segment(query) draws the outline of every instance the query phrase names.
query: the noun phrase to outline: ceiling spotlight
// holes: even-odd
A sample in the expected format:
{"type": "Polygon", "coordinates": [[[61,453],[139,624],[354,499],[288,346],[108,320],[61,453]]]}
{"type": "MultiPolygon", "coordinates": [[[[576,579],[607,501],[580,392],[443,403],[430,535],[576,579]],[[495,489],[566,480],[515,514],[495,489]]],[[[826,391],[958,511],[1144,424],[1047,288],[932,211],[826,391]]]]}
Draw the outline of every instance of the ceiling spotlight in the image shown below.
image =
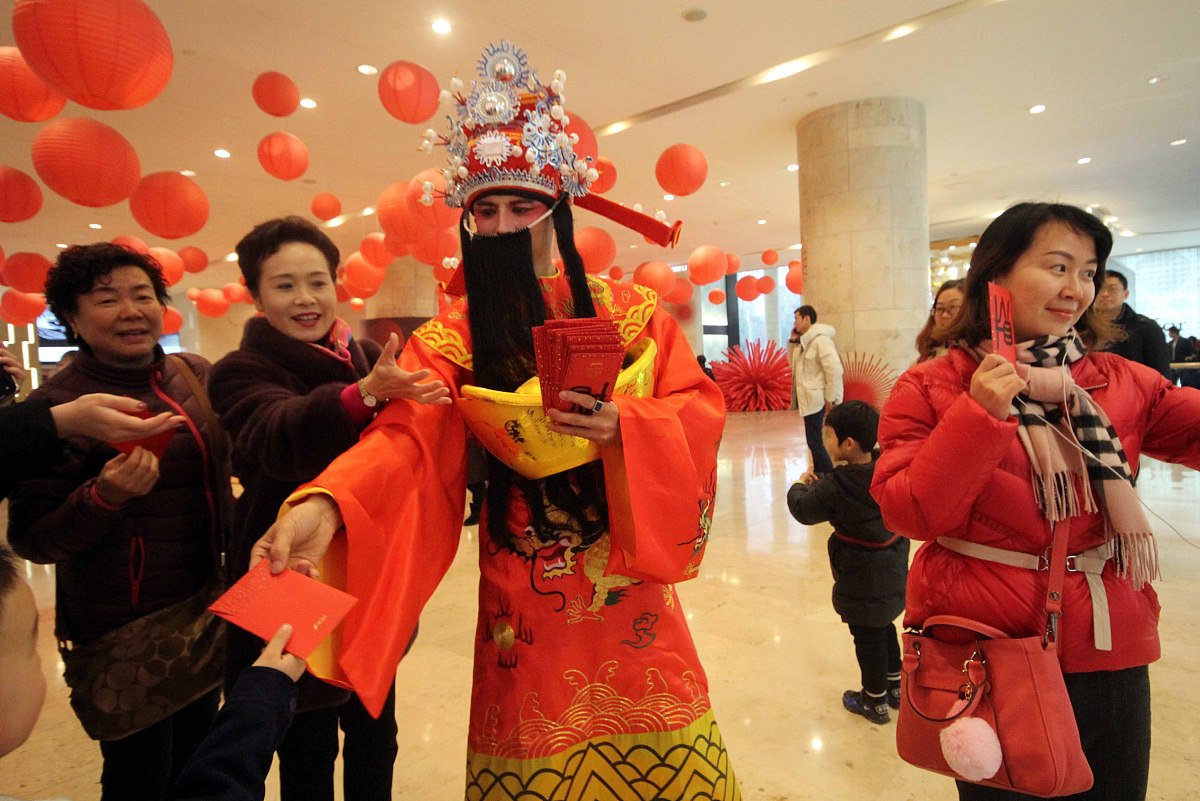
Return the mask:
{"type": "Polygon", "coordinates": [[[362,216],[365,217],[373,215],[375,212],[375,208],[369,206],[362,209],[362,216]]]}
{"type": "Polygon", "coordinates": [[[356,69],[359,73],[365,76],[372,76],[378,74],[378,70],[375,66],[367,64],[359,64],[356,69]]]}
{"type": "Polygon", "coordinates": [[[432,26],[433,32],[443,35],[449,34],[452,29],[451,25],[447,19],[439,18],[433,22],[432,26]]]}
{"type": "Polygon", "coordinates": [[[340,215],[334,217],[327,221],[326,220],[325,226],[328,228],[333,228],[341,226],[345,221],[345,217],[340,215]]]}
{"type": "Polygon", "coordinates": [[[236,252],[229,252],[224,258],[225,261],[230,263],[238,261],[238,256],[236,252]]]}
{"type": "Polygon", "coordinates": [[[1122,229],[1120,232],[1120,236],[1125,237],[1130,237],[1137,236],[1135,232],[1129,229],[1122,229]]]}
{"type": "Polygon", "coordinates": [[[902,38],[913,33],[916,29],[913,25],[901,25],[889,32],[885,38],[885,41],[890,41],[902,38]]]}
{"type": "Polygon", "coordinates": [[[718,183],[720,187],[726,187],[730,185],[730,181],[722,181],[718,183]]]}
{"type": "Polygon", "coordinates": [[[61,249],[65,249],[69,246],[65,243],[57,243],[56,248],[61,249]]]}
{"type": "Polygon", "coordinates": [[[1157,75],[1149,78],[1147,81],[1148,84],[1153,86],[1158,85],[1168,80],[1168,75],[1157,75]]]}
{"type": "Polygon", "coordinates": [[[675,195],[669,193],[663,195],[663,199],[667,201],[670,201],[675,199],[675,195]]]}
{"type": "Polygon", "coordinates": [[[1077,164],[1081,165],[1085,165],[1091,163],[1092,159],[1089,157],[1084,157],[1077,159],[1077,164]]]}
{"type": "Polygon", "coordinates": [[[181,170],[178,173],[185,177],[195,177],[196,173],[194,170],[187,169],[181,170]]]}
{"type": "Polygon", "coordinates": [[[767,221],[764,219],[759,219],[756,224],[762,225],[766,225],[767,221]]]}
{"type": "Polygon", "coordinates": [[[226,159],[231,157],[231,153],[225,149],[221,148],[214,151],[214,155],[219,158],[226,159]]]}
{"type": "Polygon", "coordinates": [[[1029,108],[1029,113],[1034,114],[1038,114],[1042,113],[1046,110],[1046,106],[1042,104],[1038,104],[1033,106],[1029,108]]]}
{"type": "Polygon", "coordinates": [[[1180,139],[1174,140],[1169,144],[1172,146],[1180,146],[1187,143],[1188,140],[1185,137],[1180,139]]]}
{"type": "Polygon", "coordinates": [[[317,102],[309,98],[304,98],[299,101],[299,105],[304,108],[308,109],[312,109],[317,107],[317,102]]]}
{"type": "Polygon", "coordinates": [[[788,172],[797,172],[800,168],[798,164],[792,163],[787,166],[788,172]]]}
{"type": "Polygon", "coordinates": [[[98,223],[92,223],[88,225],[89,228],[94,230],[98,230],[102,229],[102,225],[98,223]]]}

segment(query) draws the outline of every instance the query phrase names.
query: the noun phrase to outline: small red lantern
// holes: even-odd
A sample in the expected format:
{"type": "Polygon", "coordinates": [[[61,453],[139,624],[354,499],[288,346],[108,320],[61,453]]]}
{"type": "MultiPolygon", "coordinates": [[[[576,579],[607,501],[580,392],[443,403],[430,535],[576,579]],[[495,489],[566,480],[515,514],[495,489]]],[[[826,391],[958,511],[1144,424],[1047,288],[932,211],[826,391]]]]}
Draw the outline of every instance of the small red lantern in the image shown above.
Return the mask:
{"type": "Polygon", "coordinates": [[[177,239],[197,233],[207,222],[210,208],[208,199],[202,188],[192,179],[177,172],[160,172],[143,177],[129,199],[130,209],[135,219],[146,231],[166,239],[177,239]]]}
{"type": "Polygon", "coordinates": [[[112,244],[122,245],[143,254],[149,254],[149,248],[145,241],[133,235],[119,235],[111,240],[112,244]]]}
{"type": "Polygon", "coordinates": [[[410,208],[408,201],[409,182],[397,182],[387,187],[380,196],[376,204],[376,214],[380,225],[386,233],[390,234],[411,245],[425,233],[425,227],[410,208]]]}
{"type": "Polygon", "coordinates": [[[249,292],[245,286],[239,282],[235,281],[226,283],[221,290],[224,297],[231,303],[247,302],[250,298],[249,292]]]}
{"type": "Polygon", "coordinates": [[[645,286],[664,296],[674,287],[676,277],[665,261],[652,261],[641,264],[634,270],[633,282],[645,286]]]}
{"type": "Polygon", "coordinates": [[[41,189],[33,178],[21,170],[5,165],[0,165],[0,221],[8,223],[22,222],[35,216],[42,207],[43,199],[41,189]]]}
{"type": "Polygon", "coordinates": [[[726,295],[724,291],[720,290],[712,290],[708,295],[709,302],[715,305],[720,305],[724,303],[726,299],[726,295]]]}
{"type": "Polygon", "coordinates": [[[218,318],[224,315],[230,307],[230,303],[221,290],[213,288],[206,288],[200,290],[194,301],[198,311],[205,316],[212,318],[218,318]]]}
{"type": "Polygon", "coordinates": [[[788,262],[787,266],[789,270],[793,270],[798,269],[802,267],[802,262],[799,260],[792,260],[788,262]]]}
{"type": "Polygon", "coordinates": [[[381,233],[371,233],[364,237],[360,243],[359,252],[366,261],[376,267],[382,269],[388,267],[393,260],[394,256],[387,246],[385,235],[381,233]]]}
{"type": "Polygon", "coordinates": [[[785,284],[789,290],[795,294],[799,295],[803,295],[803,273],[802,269],[790,269],[785,279],[785,284]]]}
{"type": "Polygon", "coordinates": [[[749,302],[755,300],[760,294],[757,287],[757,279],[753,276],[747,275],[737,281],[735,287],[735,293],[741,300],[749,302]]]}
{"type": "Polygon", "coordinates": [[[724,276],[727,265],[725,254],[717,247],[710,245],[703,245],[694,249],[687,259],[689,279],[696,285],[708,284],[718,280],[724,276]]]}
{"type": "Polygon", "coordinates": [[[166,306],[163,311],[162,326],[162,335],[170,335],[178,333],[182,328],[184,320],[182,315],[178,310],[171,306],[166,306]]]}
{"type": "Polygon", "coordinates": [[[762,252],[761,259],[764,265],[771,266],[775,265],[779,259],[779,255],[777,251],[773,249],[767,249],[762,252]]]}
{"type": "Polygon", "coordinates": [[[260,141],[258,148],[258,158],[264,170],[274,177],[287,181],[293,180],[303,175],[309,166],[309,155],[306,145],[297,137],[287,132],[276,132],[269,134],[260,141]]]}
{"type": "Polygon", "coordinates": [[[664,295],[664,299],[668,302],[682,306],[690,303],[693,296],[694,290],[693,284],[686,280],[680,280],[677,278],[674,285],[669,292],[664,295]]]}
{"type": "Polygon", "coordinates": [[[740,268],[741,263],[738,255],[727,252],[726,257],[727,262],[726,273],[727,275],[736,273],[740,268]]]}
{"type": "Polygon", "coordinates": [[[399,237],[391,233],[385,233],[385,244],[392,256],[398,258],[409,254],[410,249],[407,243],[399,237]]]}
{"type": "Polygon", "coordinates": [[[345,259],[345,280],[350,284],[356,287],[373,292],[377,291],[386,278],[386,271],[369,262],[358,252],[353,252],[345,259]]]}
{"type": "Polygon", "coordinates": [[[257,106],[266,113],[278,117],[285,117],[291,114],[299,107],[300,93],[295,83],[285,74],[273,71],[261,73],[255,80],[252,87],[252,95],[257,106]]]}
{"type": "Polygon", "coordinates": [[[461,216],[462,210],[458,208],[451,208],[446,205],[444,198],[446,186],[445,179],[440,170],[431,168],[419,173],[410,180],[407,195],[408,207],[427,228],[443,229],[457,224],[461,216]],[[422,197],[426,195],[426,183],[431,184],[428,195],[431,201],[428,205],[422,201],[422,197]]]}
{"type": "Polygon", "coordinates": [[[315,195],[312,199],[310,207],[313,215],[318,219],[326,222],[341,213],[342,206],[340,200],[333,194],[326,192],[322,192],[315,195]]]}
{"type": "Polygon", "coordinates": [[[197,301],[200,296],[201,289],[193,287],[187,290],[186,295],[188,300],[193,302],[197,301]]]}
{"type": "Polygon", "coordinates": [[[13,35],[22,54],[34,71],[52,87],[70,99],[90,108],[104,110],[135,108],[146,104],[159,95],[170,79],[173,67],[173,51],[166,30],[151,9],[142,0],[18,0],[12,10],[13,35]]]}
{"type": "Polygon", "coordinates": [[[564,130],[570,136],[578,136],[578,141],[573,144],[572,150],[577,159],[586,159],[591,158],[594,162],[598,157],[598,143],[594,131],[583,118],[573,112],[568,115],[570,121],[564,130]]]}
{"type": "Polygon", "coordinates": [[[593,274],[598,274],[611,266],[616,256],[616,244],[613,238],[608,232],[596,227],[587,227],[575,231],[575,247],[583,261],[586,272],[593,274]]]}
{"type": "Polygon", "coordinates": [[[65,107],[66,99],[37,76],[24,59],[16,47],[0,47],[0,112],[15,120],[25,122],[41,122],[56,116],[65,107]]]}
{"type": "Polygon", "coordinates": [[[112,205],[128,197],[137,186],[142,168],[134,148],[120,133],[106,125],[88,118],[63,118],[47,124],[36,136],[32,145],[32,160],[36,171],[49,188],[66,199],[83,206],[100,207],[112,205]]]}
{"type": "Polygon", "coordinates": [[[51,267],[51,262],[42,254],[27,252],[16,252],[7,257],[0,273],[3,278],[3,283],[16,290],[26,293],[38,293],[44,290],[47,275],[51,267]]]}
{"type": "Polygon", "coordinates": [[[757,279],[756,286],[757,290],[762,296],[770,293],[775,289],[776,285],[775,279],[769,276],[764,276],[757,279]]]}
{"type": "Polygon", "coordinates": [[[447,229],[439,229],[431,232],[412,244],[412,256],[419,262],[430,265],[440,265],[445,258],[452,257],[457,254],[459,247],[459,238],[453,230],[447,229]]]}
{"type": "Polygon", "coordinates": [[[198,273],[204,270],[208,266],[209,260],[208,256],[204,250],[194,246],[186,246],[178,251],[178,254],[183,261],[185,271],[189,273],[198,273]]]}
{"type": "Polygon", "coordinates": [[[164,278],[169,287],[181,281],[185,273],[183,259],[171,249],[163,247],[151,247],[148,254],[155,259],[161,267],[164,278]]]}
{"type": "Polygon", "coordinates": [[[6,321],[14,325],[25,325],[32,324],[45,310],[46,306],[44,298],[41,294],[21,292],[15,289],[8,289],[0,297],[0,312],[6,321]]]}
{"type": "Polygon", "coordinates": [[[385,109],[395,118],[410,123],[424,122],[433,116],[438,106],[440,91],[436,78],[424,67],[408,61],[398,61],[391,64],[380,73],[378,84],[378,94],[385,109]]]}
{"type": "Polygon", "coordinates": [[[670,146],[661,154],[656,164],[655,173],[659,184],[665,191],[678,196],[688,195],[698,190],[707,178],[707,162],[702,152],[694,146],[681,143],[670,146]]]}
{"type": "Polygon", "coordinates": [[[589,191],[596,193],[604,193],[610,190],[614,186],[617,179],[617,171],[615,166],[611,160],[603,156],[598,156],[594,165],[599,174],[597,180],[592,183],[589,191]]]}
{"type": "Polygon", "coordinates": [[[619,281],[624,277],[625,273],[624,269],[619,266],[614,266],[609,269],[609,276],[612,280],[619,281]]]}

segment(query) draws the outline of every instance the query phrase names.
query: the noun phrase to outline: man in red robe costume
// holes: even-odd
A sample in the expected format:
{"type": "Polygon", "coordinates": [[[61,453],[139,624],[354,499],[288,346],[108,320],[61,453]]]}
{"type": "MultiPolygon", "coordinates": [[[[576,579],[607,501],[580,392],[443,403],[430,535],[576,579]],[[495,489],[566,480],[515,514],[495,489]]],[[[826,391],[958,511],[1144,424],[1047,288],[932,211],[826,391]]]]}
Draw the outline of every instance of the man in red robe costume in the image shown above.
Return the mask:
{"type": "Polygon", "coordinates": [[[480,536],[480,583],[465,797],[471,799],[740,799],[740,793],[708,699],[707,683],[673,584],[696,576],[709,534],[715,496],[716,452],[726,416],[721,392],[703,375],[683,334],[647,288],[588,277],[573,245],[571,204],[583,205],[670,245],[679,231],[587,193],[596,172],[573,152],[560,97],[565,74],[543,86],[519,49],[505,42],[485,49],[469,94],[456,79],[449,94],[459,113],[446,143],[451,155],[444,201],[462,208],[463,265],[449,289],[465,284],[466,295],[415,332],[399,359],[406,371],[428,370],[451,389],[452,406],[394,402],[386,406],[359,442],[289,500],[290,509],[256,546],[254,558],[269,557],[276,573],[288,565],[343,587],[359,599],[335,640],[309,667],[325,679],[353,687],[369,710],[381,705],[423,607],[451,563],[461,536],[468,431],[489,451],[489,487],[480,536]],[[536,388],[531,328],[549,319],[593,316],[612,320],[626,352],[625,366],[609,403],[579,392],[561,392],[581,413],[543,410],[536,388]],[[555,238],[564,264],[561,273],[550,259],[555,238]]]}

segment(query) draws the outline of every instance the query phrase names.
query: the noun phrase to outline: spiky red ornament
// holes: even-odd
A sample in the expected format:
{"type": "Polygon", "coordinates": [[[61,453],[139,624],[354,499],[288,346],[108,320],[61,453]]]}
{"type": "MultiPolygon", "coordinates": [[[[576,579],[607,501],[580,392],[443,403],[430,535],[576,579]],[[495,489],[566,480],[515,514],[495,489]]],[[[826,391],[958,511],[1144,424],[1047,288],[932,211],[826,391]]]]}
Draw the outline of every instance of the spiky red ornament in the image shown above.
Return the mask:
{"type": "Polygon", "coordinates": [[[758,411],[785,410],[789,407],[791,394],[791,369],[785,351],[773,341],[767,341],[765,347],[761,340],[746,342],[746,352],[736,345],[724,352],[726,361],[717,361],[710,363],[723,394],[729,411],[758,411]]]}
{"type": "Polygon", "coordinates": [[[878,409],[882,408],[897,378],[895,371],[876,355],[856,352],[841,353],[843,372],[844,401],[861,400],[878,409]]]}

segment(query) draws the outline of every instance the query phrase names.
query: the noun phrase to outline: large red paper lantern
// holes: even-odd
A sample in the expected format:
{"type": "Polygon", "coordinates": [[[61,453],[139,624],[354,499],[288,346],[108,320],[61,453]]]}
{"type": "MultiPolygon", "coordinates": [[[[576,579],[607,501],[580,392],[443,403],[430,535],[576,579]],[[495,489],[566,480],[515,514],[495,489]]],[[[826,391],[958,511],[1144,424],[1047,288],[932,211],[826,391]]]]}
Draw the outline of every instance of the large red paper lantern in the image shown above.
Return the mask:
{"type": "Polygon", "coordinates": [[[457,254],[459,247],[459,239],[455,231],[448,229],[441,229],[430,232],[420,239],[412,243],[412,256],[419,262],[433,266],[440,265],[445,258],[453,257],[457,254]]]}
{"type": "Polygon", "coordinates": [[[612,236],[605,230],[595,227],[586,227],[575,231],[575,245],[578,252],[583,261],[586,272],[593,274],[597,274],[609,268],[615,259],[616,255],[616,244],[612,236]]]}
{"type": "Polygon", "coordinates": [[[756,283],[756,287],[759,293],[762,295],[770,294],[776,287],[776,283],[775,279],[769,276],[764,276],[757,279],[756,283]]]}
{"type": "Polygon", "coordinates": [[[726,295],[724,291],[720,290],[713,290],[709,292],[708,297],[709,302],[715,305],[719,305],[724,303],[726,299],[726,295]]]}
{"type": "Polygon", "coordinates": [[[649,261],[635,268],[633,282],[647,287],[662,295],[666,295],[674,286],[677,279],[667,263],[662,261],[649,261]]]}
{"type": "Polygon", "coordinates": [[[16,47],[0,47],[0,112],[15,120],[25,122],[42,122],[58,114],[65,105],[67,99],[46,84],[29,66],[16,47]]]}
{"type": "Polygon", "coordinates": [[[599,174],[597,180],[592,183],[589,190],[594,193],[604,193],[610,190],[614,186],[617,179],[617,171],[613,162],[609,159],[603,156],[598,156],[594,165],[599,174]]]}
{"type": "Polygon", "coordinates": [[[579,140],[572,145],[573,152],[577,159],[585,159],[591,158],[594,162],[598,157],[598,143],[594,131],[583,118],[572,112],[567,115],[570,121],[565,130],[568,136],[577,136],[579,140]]]}
{"type": "Polygon", "coordinates": [[[33,323],[45,310],[46,306],[44,298],[41,294],[21,292],[15,289],[7,289],[0,297],[0,312],[6,321],[14,325],[27,325],[33,323]]]}
{"type": "Polygon", "coordinates": [[[802,269],[790,269],[785,279],[785,284],[788,289],[795,294],[799,295],[803,295],[803,273],[802,269]]]}
{"type": "Polygon", "coordinates": [[[163,276],[169,287],[181,281],[186,272],[182,258],[171,249],[163,247],[151,247],[148,254],[157,261],[161,268],[163,276]]]}
{"type": "Polygon", "coordinates": [[[207,223],[210,208],[207,197],[202,188],[192,179],[177,172],[157,172],[143,177],[129,199],[130,209],[135,219],[146,231],[166,239],[176,239],[195,234],[207,223]]]}
{"type": "Polygon", "coordinates": [[[310,207],[313,215],[317,218],[323,221],[327,221],[335,217],[341,213],[342,206],[340,200],[333,194],[326,192],[320,192],[313,197],[310,207]]]}
{"type": "Polygon", "coordinates": [[[694,146],[680,143],[670,146],[661,154],[656,164],[655,172],[658,183],[665,191],[678,196],[688,195],[698,190],[703,184],[707,176],[707,162],[702,152],[694,146]]]}
{"type": "Polygon", "coordinates": [[[264,170],[274,177],[287,181],[293,180],[304,174],[309,164],[309,154],[306,146],[298,137],[286,132],[274,132],[264,137],[260,142],[258,148],[258,158],[264,170]]]}
{"type": "Polygon", "coordinates": [[[422,237],[426,229],[409,205],[408,200],[409,182],[397,182],[387,187],[381,194],[376,204],[376,215],[380,225],[386,233],[391,234],[409,244],[422,237]]]}
{"type": "Polygon", "coordinates": [[[284,117],[290,115],[299,107],[300,93],[295,83],[285,74],[273,71],[261,73],[255,80],[252,87],[252,96],[257,106],[266,113],[278,117],[284,117]]]}
{"type": "Polygon", "coordinates": [[[353,252],[345,259],[345,279],[353,286],[373,292],[378,290],[386,278],[386,271],[368,261],[358,252],[353,252]]]}
{"type": "Polygon", "coordinates": [[[140,0],[18,0],[13,8],[12,23],[14,38],[24,57],[34,71],[52,87],[70,99],[90,108],[104,110],[137,108],[157,97],[168,83],[173,67],[173,52],[166,30],[150,8],[140,0]]]}
{"type": "Polygon", "coordinates": [[[737,273],[741,264],[739,255],[728,253],[726,255],[727,266],[726,269],[726,274],[733,274],[737,273]]]}
{"type": "Polygon", "coordinates": [[[444,198],[446,186],[445,179],[440,170],[432,168],[421,171],[410,180],[407,196],[409,208],[426,227],[434,229],[443,229],[457,224],[463,211],[459,208],[451,208],[446,205],[444,198]],[[431,202],[427,205],[420,200],[425,193],[425,183],[431,184],[430,198],[431,202]]]}
{"type": "Polygon", "coordinates": [[[112,243],[129,248],[143,254],[149,253],[149,246],[141,238],[131,235],[119,235],[111,240],[112,243]]]}
{"type": "Polygon", "coordinates": [[[664,299],[671,303],[679,305],[685,305],[689,303],[693,297],[694,289],[693,284],[686,280],[680,280],[677,278],[672,288],[664,295],[664,299]]]}
{"type": "Polygon", "coordinates": [[[760,293],[757,286],[757,278],[753,276],[747,275],[738,280],[735,285],[735,293],[739,299],[749,302],[754,300],[759,297],[760,293]]]}
{"type": "Polygon", "coordinates": [[[383,269],[390,265],[394,257],[392,253],[387,246],[385,234],[376,232],[369,234],[362,239],[358,251],[365,260],[377,268],[383,269]]]}
{"type": "Polygon", "coordinates": [[[386,246],[393,257],[399,258],[409,254],[410,249],[407,243],[399,237],[391,233],[386,233],[384,241],[386,246]]]}
{"type": "Polygon", "coordinates": [[[172,306],[165,306],[163,310],[162,323],[162,335],[169,335],[177,334],[182,328],[184,321],[182,314],[172,306]]]}
{"type": "Polygon", "coordinates": [[[227,312],[230,306],[229,301],[220,289],[206,288],[200,290],[194,301],[198,311],[205,316],[212,318],[219,318],[227,312]]]}
{"type": "Polygon", "coordinates": [[[725,254],[717,247],[710,245],[702,245],[693,250],[687,259],[689,277],[692,283],[699,285],[708,284],[718,280],[724,276],[727,265],[725,254]]]}
{"type": "Polygon", "coordinates": [[[440,91],[436,78],[424,67],[408,61],[398,61],[391,64],[380,73],[378,84],[378,94],[385,109],[395,118],[410,123],[424,122],[433,116],[438,106],[440,91]]]}
{"type": "Polygon", "coordinates": [[[208,256],[204,250],[194,246],[186,246],[177,252],[183,262],[185,271],[189,273],[198,273],[204,270],[208,266],[209,260],[208,256]]]}
{"type": "Polygon", "coordinates": [[[141,171],[140,161],[133,147],[120,133],[108,126],[89,118],[64,118],[49,123],[37,134],[32,145],[32,160],[37,173],[50,189],[65,198],[80,205],[91,207],[109,206],[127,198],[137,187],[141,171]]]}
{"type": "Polygon", "coordinates": [[[763,264],[770,266],[775,265],[779,259],[779,255],[777,251],[773,249],[767,249],[762,252],[761,257],[763,264]]]}
{"type": "Polygon", "coordinates": [[[42,207],[43,199],[41,189],[33,178],[21,170],[5,165],[0,165],[0,221],[8,223],[22,222],[35,216],[42,207]]]}
{"type": "Polygon", "coordinates": [[[26,252],[16,252],[7,257],[0,272],[4,284],[23,293],[38,293],[43,291],[47,275],[52,266],[50,260],[38,253],[26,252]]]}

